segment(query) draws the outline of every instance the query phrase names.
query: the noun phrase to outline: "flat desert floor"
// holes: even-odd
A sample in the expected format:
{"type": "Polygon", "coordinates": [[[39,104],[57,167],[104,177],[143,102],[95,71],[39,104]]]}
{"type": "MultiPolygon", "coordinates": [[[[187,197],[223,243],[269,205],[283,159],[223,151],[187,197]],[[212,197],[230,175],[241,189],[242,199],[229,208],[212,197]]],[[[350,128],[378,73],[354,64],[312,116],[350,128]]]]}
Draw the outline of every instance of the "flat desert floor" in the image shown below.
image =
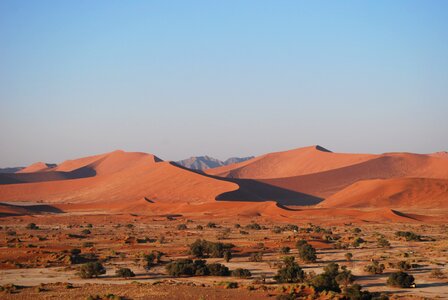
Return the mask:
{"type": "Polygon", "coordinates": [[[78,299],[100,299],[115,296],[124,299],[273,299],[282,293],[281,285],[272,280],[285,256],[293,256],[307,274],[319,274],[328,263],[333,262],[346,267],[356,276],[356,282],[369,292],[378,292],[393,298],[429,298],[448,299],[447,267],[448,263],[448,226],[439,224],[411,223],[376,223],[372,222],[325,225],[314,223],[296,223],[298,230],[291,229],[287,224],[263,218],[208,219],[178,216],[153,216],[133,214],[77,213],[64,213],[29,216],[13,216],[0,218],[0,282],[2,299],[53,299],[57,298],[78,299]],[[223,258],[206,258],[207,263],[222,263],[231,270],[239,268],[248,269],[251,273],[250,278],[211,276],[172,277],[164,267],[171,261],[182,258],[192,258],[188,246],[198,239],[233,244],[232,257],[227,263],[223,258]],[[83,279],[77,275],[81,263],[72,262],[73,249],[79,249],[77,255],[86,261],[92,259],[101,261],[107,272],[95,278],[83,279]],[[398,263],[404,261],[408,263],[407,272],[415,277],[416,288],[403,289],[391,287],[386,284],[388,275],[399,270],[398,263]],[[312,263],[301,261],[296,246],[298,240],[305,240],[317,250],[317,261],[312,263]],[[154,251],[163,252],[161,260],[148,270],[144,268],[144,255],[154,251]],[[385,266],[383,274],[369,274],[363,269],[373,261],[377,261],[385,266]],[[396,231],[411,231],[421,236],[420,241],[408,241],[396,235],[396,231]],[[135,277],[127,278],[116,277],[115,272],[120,268],[129,268],[135,273],[135,277]],[[379,246],[377,240],[381,237],[389,242],[391,246],[379,246]],[[280,252],[283,247],[290,247],[290,253],[280,252]],[[434,276],[435,270],[440,270],[442,275],[434,276]],[[29,223],[35,223],[37,228],[30,228],[29,223]],[[255,262],[254,254],[259,254],[255,262]],[[347,253],[353,256],[348,260],[347,253]]]}

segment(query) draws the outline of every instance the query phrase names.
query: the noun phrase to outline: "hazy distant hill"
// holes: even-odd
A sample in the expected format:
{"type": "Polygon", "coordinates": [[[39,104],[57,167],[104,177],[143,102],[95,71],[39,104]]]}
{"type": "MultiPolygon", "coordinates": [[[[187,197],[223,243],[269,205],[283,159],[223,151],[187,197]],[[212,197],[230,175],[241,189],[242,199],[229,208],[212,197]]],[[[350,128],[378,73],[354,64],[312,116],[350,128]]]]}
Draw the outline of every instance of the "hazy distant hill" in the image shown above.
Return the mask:
{"type": "Polygon", "coordinates": [[[253,156],[240,158],[238,157],[233,157],[223,161],[207,156],[199,156],[197,157],[193,157],[175,162],[178,164],[187,168],[197,170],[202,170],[214,168],[228,165],[245,161],[253,158],[253,156]]]}
{"type": "Polygon", "coordinates": [[[9,168],[0,168],[0,173],[15,173],[25,168],[23,167],[11,167],[9,168]]]}

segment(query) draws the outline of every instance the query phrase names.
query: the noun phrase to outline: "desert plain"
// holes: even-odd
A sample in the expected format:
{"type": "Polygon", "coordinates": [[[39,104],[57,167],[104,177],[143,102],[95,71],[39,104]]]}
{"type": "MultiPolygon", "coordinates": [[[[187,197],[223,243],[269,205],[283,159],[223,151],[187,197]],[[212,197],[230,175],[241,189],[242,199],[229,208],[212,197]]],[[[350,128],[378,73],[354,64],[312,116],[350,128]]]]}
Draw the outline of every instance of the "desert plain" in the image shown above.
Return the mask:
{"type": "Polygon", "coordinates": [[[424,154],[402,153],[366,154],[334,153],[318,145],[285,151],[266,154],[238,163],[200,171],[186,168],[174,162],[165,161],[152,154],[119,151],[52,164],[39,162],[14,173],[0,173],[0,295],[2,299],[331,299],[448,299],[448,156],[446,152],[424,154]],[[395,273],[412,277],[412,281],[403,284],[392,281],[395,273]]]}

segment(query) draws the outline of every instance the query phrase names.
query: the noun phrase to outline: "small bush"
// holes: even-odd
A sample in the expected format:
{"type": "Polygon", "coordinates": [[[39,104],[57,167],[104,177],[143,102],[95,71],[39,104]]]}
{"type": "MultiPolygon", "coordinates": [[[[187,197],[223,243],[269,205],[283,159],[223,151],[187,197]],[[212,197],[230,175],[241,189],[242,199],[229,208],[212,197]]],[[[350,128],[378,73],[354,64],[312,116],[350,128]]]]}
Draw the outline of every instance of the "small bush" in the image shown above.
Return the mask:
{"type": "Polygon", "coordinates": [[[262,229],[260,225],[256,223],[252,223],[247,225],[246,224],[245,229],[250,230],[260,230],[262,229]]]}
{"type": "Polygon", "coordinates": [[[243,278],[249,278],[253,275],[251,273],[248,269],[238,268],[233,271],[232,271],[231,275],[234,277],[243,278]]]}
{"type": "Polygon", "coordinates": [[[407,231],[397,231],[395,234],[396,236],[400,238],[404,238],[407,241],[419,241],[421,240],[421,236],[413,232],[407,231]]]}
{"type": "Polygon", "coordinates": [[[26,229],[35,230],[39,229],[39,227],[34,223],[30,223],[26,225],[26,229]]]}
{"type": "Polygon", "coordinates": [[[177,230],[184,230],[188,229],[187,225],[185,224],[180,224],[178,225],[177,226],[177,230]]]}
{"type": "Polygon", "coordinates": [[[216,285],[223,287],[227,289],[233,289],[238,288],[238,283],[236,282],[231,282],[225,281],[227,282],[220,282],[216,285]]]}
{"type": "Polygon", "coordinates": [[[344,255],[347,261],[351,261],[353,257],[353,254],[349,252],[348,252],[344,255]]]}
{"type": "Polygon", "coordinates": [[[78,273],[80,277],[85,279],[88,278],[98,277],[98,276],[106,273],[106,271],[102,264],[98,262],[90,262],[81,266],[79,273],[78,273]]]}
{"type": "Polygon", "coordinates": [[[261,252],[257,252],[255,253],[251,253],[250,258],[249,256],[249,261],[252,262],[261,262],[263,259],[263,253],[261,252]]]}
{"type": "Polygon", "coordinates": [[[397,272],[395,273],[391,273],[388,278],[387,283],[387,285],[397,287],[406,288],[415,287],[414,281],[414,277],[405,272],[397,272]]]}
{"type": "Polygon", "coordinates": [[[91,234],[91,231],[89,229],[85,229],[80,232],[85,235],[91,234]]]}
{"type": "Polygon", "coordinates": [[[377,242],[377,246],[383,248],[387,248],[391,246],[390,242],[386,239],[382,237],[380,238],[379,238],[377,242]]]}
{"type": "Polygon", "coordinates": [[[127,268],[121,268],[117,270],[115,272],[118,277],[128,278],[133,277],[135,277],[135,275],[133,271],[131,269],[127,268]]]}
{"type": "Polygon", "coordinates": [[[444,279],[446,277],[444,273],[441,269],[433,269],[431,272],[430,276],[431,278],[444,279]]]}
{"type": "Polygon", "coordinates": [[[371,274],[382,274],[385,268],[384,264],[381,264],[377,261],[373,261],[371,264],[367,265],[364,267],[364,271],[371,274]]]}
{"type": "Polygon", "coordinates": [[[290,247],[284,246],[286,247],[282,247],[280,250],[280,253],[285,254],[286,254],[290,253],[290,249],[291,251],[290,247]]]}
{"type": "Polygon", "coordinates": [[[396,265],[398,269],[402,270],[400,271],[405,271],[411,269],[411,267],[412,267],[410,263],[406,261],[399,261],[396,265]]]}
{"type": "Polygon", "coordinates": [[[217,227],[216,223],[212,222],[209,222],[206,226],[209,228],[217,228],[217,227]]]}

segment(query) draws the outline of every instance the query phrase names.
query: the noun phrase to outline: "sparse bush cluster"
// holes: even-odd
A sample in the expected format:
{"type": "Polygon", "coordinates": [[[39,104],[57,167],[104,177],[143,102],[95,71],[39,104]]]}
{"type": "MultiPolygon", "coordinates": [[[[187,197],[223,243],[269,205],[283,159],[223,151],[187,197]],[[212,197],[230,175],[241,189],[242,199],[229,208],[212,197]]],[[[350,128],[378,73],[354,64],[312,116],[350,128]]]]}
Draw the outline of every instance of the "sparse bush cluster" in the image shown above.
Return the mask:
{"type": "Polygon", "coordinates": [[[381,264],[377,261],[373,261],[372,263],[367,265],[364,267],[364,271],[371,274],[382,274],[385,268],[384,264],[381,264]]]}
{"type": "Polygon", "coordinates": [[[229,276],[230,272],[228,268],[221,264],[217,263],[207,264],[205,260],[199,260],[183,259],[179,259],[172,262],[167,265],[166,269],[169,275],[178,277],[183,275],[190,276],[203,276],[207,275],[216,276],[229,276]]]}
{"type": "Polygon", "coordinates": [[[206,240],[199,239],[190,245],[190,253],[198,258],[210,257],[217,258],[223,258],[226,252],[230,252],[233,247],[236,247],[232,244],[228,243],[215,242],[211,242],[206,240]]]}
{"type": "Polygon", "coordinates": [[[397,231],[395,234],[396,236],[400,238],[404,238],[407,241],[419,241],[421,240],[421,236],[413,232],[407,231],[397,231]]]}
{"type": "Polygon", "coordinates": [[[246,231],[247,230],[260,230],[263,228],[257,223],[251,223],[245,226],[246,231]]]}

